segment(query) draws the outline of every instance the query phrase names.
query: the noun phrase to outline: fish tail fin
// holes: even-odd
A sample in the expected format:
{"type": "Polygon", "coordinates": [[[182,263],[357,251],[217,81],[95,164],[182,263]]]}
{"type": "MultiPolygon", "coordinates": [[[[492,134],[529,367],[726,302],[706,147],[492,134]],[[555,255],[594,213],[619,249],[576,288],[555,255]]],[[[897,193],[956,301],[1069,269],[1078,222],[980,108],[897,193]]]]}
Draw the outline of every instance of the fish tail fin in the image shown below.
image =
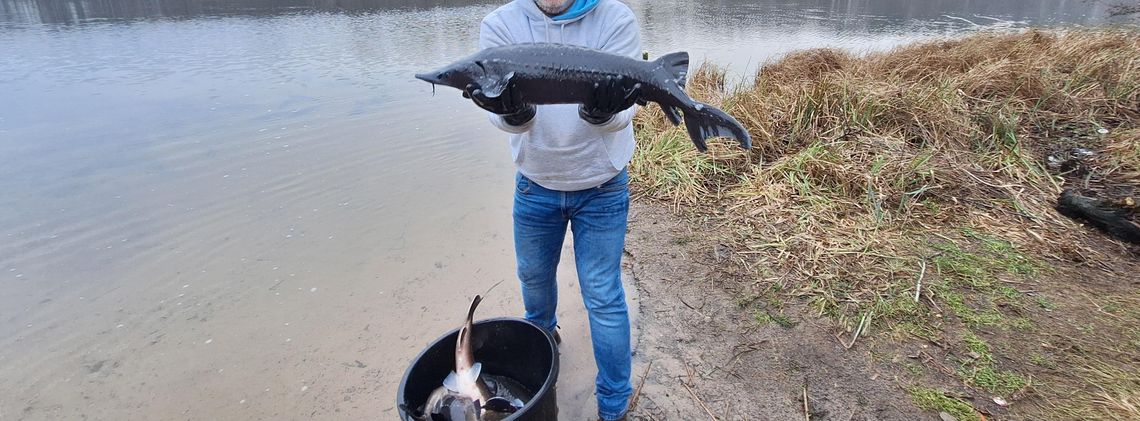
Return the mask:
{"type": "Polygon", "coordinates": [[[466,319],[466,323],[471,323],[473,319],[474,312],[481,301],[483,296],[477,295],[473,299],[469,309],[466,319]]]}
{"type": "Polygon", "coordinates": [[[687,131],[699,151],[703,152],[707,150],[706,139],[714,137],[728,137],[737,140],[742,148],[751,149],[751,137],[744,127],[730,115],[714,107],[697,102],[693,107],[684,110],[684,119],[687,131]]]}
{"type": "Polygon", "coordinates": [[[686,83],[689,64],[689,56],[687,52],[675,52],[663,56],[655,60],[656,64],[666,71],[672,79],[673,79],[683,88],[686,83]]]}
{"type": "Polygon", "coordinates": [[[457,349],[459,349],[469,345],[470,336],[473,323],[473,316],[476,309],[482,299],[481,295],[476,295],[472,301],[464,323],[459,330],[457,336],[457,349]]]}
{"type": "Polygon", "coordinates": [[[503,282],[503,280],[500,280],[487,289],[482,295],[483,296],[488,296],[492,290],[494,290],[497,286],[503,282]]]}

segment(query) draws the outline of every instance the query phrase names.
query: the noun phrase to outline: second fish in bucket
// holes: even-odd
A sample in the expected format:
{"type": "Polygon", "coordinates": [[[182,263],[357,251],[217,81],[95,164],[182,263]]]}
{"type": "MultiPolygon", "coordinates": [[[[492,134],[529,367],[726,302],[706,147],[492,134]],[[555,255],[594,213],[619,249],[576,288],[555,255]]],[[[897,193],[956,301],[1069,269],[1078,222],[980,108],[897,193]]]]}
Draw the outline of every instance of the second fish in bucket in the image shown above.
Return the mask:
{"type": "Polygon", "coordinates": [[[521,409],[532,398],[533,394],[517,382],[508,378],[486,375],[482,371],[482,364],[475,360],[472,334],[474,329],[473,318],[475,310],[483,298],[477,294],[472,301],[464,323],[459,330],[455,344],[455,368],[430,395],[422,407],[410,412],[414,419],[428,421],[496,421],[505,419],[521,409]]]}

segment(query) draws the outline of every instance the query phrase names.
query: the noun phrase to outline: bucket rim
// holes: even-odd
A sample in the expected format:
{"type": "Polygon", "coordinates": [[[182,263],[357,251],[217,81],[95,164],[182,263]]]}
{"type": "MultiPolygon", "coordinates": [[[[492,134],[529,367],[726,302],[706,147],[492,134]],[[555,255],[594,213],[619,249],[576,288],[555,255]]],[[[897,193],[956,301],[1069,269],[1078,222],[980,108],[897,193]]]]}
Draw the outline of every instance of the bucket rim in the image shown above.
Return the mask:
{"type": "MultiPolygon", "coordinates": [[[[559,352],[558,345],[550,332],[538,325],[526,319],[517,317],[496,317],[473,321],[473,327],[482,324],[498,322],[515,322],[530,326],[543,334],[550,349],[552,362],[551,367],[541,387],[535,392],[533,396],[545,396],[551,389],[555,387],[560,369],[559,352]]],[[[415,409],[407,407],[406,394],[406,386],[414,364],[409,364],[401,378],[397,393],[397,412],[401,414],[400,418],[405,420],[404,414],[408,412],[404,409],[415,409]]],[[[411,361],[420,361],[428,351],[438,345],[446,338],[452,335],[457,335],[461,327],[456,327],[441,335],[424,346],[411,361]]],[[[518,411],[529,408],[538,400],[532,399],[518,411]]],[[[503,421],[511,421],[516,419],[517,413],[504,419],[503,421]]]]}

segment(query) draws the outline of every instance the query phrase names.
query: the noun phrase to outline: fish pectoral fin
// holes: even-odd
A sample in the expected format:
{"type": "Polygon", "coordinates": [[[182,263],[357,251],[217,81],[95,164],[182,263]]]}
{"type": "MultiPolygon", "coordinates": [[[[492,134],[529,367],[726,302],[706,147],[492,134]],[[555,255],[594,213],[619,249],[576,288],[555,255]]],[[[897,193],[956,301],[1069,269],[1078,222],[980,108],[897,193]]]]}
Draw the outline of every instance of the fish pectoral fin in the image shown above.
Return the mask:
{"type": "Polygon", "coordinates": [[[459,390],[458,377],[455,371],[451,371],[448,375],[443,382],[444,387],[449,391],[457,393],[459,390]]]}
{"type": "Polygon", "coordinates": [[[496,98],[500,96],[511,82],[514,76],[513,71],[500,78],[492,78],[483,84],[481,86],[484,96],[491,98],[496,98]]]}

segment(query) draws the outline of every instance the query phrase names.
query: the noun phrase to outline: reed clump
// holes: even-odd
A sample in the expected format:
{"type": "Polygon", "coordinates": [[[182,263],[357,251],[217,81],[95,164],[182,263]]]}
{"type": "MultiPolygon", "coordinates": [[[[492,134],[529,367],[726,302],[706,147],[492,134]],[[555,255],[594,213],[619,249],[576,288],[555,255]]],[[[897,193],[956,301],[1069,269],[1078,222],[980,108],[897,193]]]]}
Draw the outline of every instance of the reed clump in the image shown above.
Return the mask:
{"type": "Polygon", "coordinates": [[[642,110],[634,121],[639,145],[631,166],[638,194],[718,222],[733,233],[724,240],[734,247],[746,273],[740,285],[729,286],[745,297],[760,297],[768,290],[808,299],[815,309],[849,331],[905,326],[917,334],[930,333],[933,313],[972,326],[1026,324],[1000,311],[1007,303],[1026,299],[995,282],[975,282],[979,279],[1020,279],[1047,273],[1050,261],[1088,263],[1105,256],[1101,249],[1088,245],[1091,234],[1052,209],[1060,190],[1080,181],[1089,189],[1133,188],[1140,182],[1140,32],[1125,30],[985,33],[958,39],[926,43],[861,57],[829,49],[798,52],[762,67],[753,80],[730,87],[724,70],[707,63],[693,74],[687,88],[695,99],[717,106],[736,117],[752,134],[755,148],[744,152],[728,141],[712,142],[709,154],[696,153],[682,127],[671,126],[656,105],[642,110]],[[1049,161],[1064,158],[1078,147],[1096,152],[1079,173],[1049,161]],[[982,275],[962,276],[952,262],[972,262],[959,269],[982,270],[982,275]]]}

